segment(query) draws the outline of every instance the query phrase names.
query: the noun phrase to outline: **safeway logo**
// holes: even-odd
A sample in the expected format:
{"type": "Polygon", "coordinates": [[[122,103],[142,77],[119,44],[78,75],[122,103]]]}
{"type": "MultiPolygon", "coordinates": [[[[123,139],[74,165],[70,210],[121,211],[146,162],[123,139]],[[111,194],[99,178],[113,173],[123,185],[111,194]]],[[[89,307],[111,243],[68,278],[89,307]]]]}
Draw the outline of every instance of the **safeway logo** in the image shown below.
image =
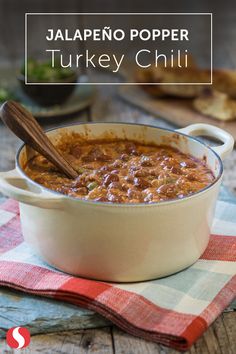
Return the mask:
{"type": "Polygon", "coordinates": [[[12,348],[16,349],[20,349],[24,348],[28,346],[30,342],[30,332],[24,327],[13,327],[8,330],[6,337],[7,344],[12,348]]]}

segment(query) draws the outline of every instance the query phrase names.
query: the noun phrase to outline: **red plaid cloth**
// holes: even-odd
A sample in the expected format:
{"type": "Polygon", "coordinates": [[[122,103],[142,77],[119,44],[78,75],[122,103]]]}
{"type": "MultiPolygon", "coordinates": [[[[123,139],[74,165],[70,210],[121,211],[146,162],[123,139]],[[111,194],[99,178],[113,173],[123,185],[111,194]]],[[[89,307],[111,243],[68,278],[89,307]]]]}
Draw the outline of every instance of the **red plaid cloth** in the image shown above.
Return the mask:
{"type": "Polygon", "coordinates": [[[12,288],[32,294],[49,297],[64,301],[96,311],[130,334],[160,343],[181,350],[186,350],[197,340],[223,310],[234,298],[236,294],[236,239],[233,235],[232,230],[236,231],[235,223],[229,218],[227,211],[236,216],[236,205],[223,202],[217,202],[217,215],[213,231],[221,231],[223,225],[225,235],[212,235],[207,249],[202,256],[194,265],[179,273],[165,278],[146,282],[127,284],[113,284],[79,278],[62,273],[43,263],[33,252],[23,240],[21,235],[18,204],[10,199],[0,206],[0,285],[12,288]]]}

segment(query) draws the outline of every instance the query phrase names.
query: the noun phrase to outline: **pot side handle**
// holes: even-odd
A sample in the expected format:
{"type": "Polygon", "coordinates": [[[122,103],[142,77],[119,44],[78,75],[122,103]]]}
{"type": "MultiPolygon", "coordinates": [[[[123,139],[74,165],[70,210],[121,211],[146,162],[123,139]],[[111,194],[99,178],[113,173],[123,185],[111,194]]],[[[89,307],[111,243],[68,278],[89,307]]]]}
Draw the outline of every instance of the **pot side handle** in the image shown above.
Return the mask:
{"type": "Polygon", "coordinates": [[[232,151],[234,146],[234,139],[229,133],[222,129],[218,127],[208,124],[201,123],[197,124],[193,124],[181,129],[178,129],[177,131],[184,134],[194,136],[206,136],[215,138],[223,142],[223,144],[219,146],[213,147],[211,147],[219,156],[221,159],[225,159],[232,151]]]}
{"type": "Polygon", "coordinates": [[[16,169],[6,172],[0,172],[0,190],[3,194],[20,202],[34,206],[48,209],[55,208],[60,208],[63,197],[57,195],[53,196],[51,193],[44,190],[38,186],[31,186],[31,190],[29,190],[29,185],[26,179],[21,177],[18,173],[16,169]]]}

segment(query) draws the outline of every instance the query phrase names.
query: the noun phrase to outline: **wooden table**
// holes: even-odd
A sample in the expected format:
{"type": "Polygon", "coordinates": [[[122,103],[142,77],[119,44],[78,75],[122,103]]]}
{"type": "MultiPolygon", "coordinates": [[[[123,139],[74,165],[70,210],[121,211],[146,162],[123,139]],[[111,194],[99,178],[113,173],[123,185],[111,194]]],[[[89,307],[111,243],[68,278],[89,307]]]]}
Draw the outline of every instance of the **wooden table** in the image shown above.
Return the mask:
{"type": "MultiPolygon", "coordinates": [[[[43,335],[37,335],[32,338],[30,348],[20,351],[23,353],[63,353],[67,354],[76,353],[91,353],[142,354],[150,353],[163,354],[173,354],[178,352],[157,344],[140,339],[129,335],[120,330],[115,326],[111,326],[100,329],[80,330],[43,335]]],[[[108,121],[133,122],[150,124],[162,126],[166,126],[166,123],[161,120],[150,116],[140,110],[131,107],[119,99],[116,94],[117,87],[103,86],[98,88],[97,96],[93,105],[89,110],[82,112],[74,117],[67,119],[67,123],[87,121],[108,121]]],[[[236,353],[236,313],[232,308],[228,308],[213,324],[207,331],[188,352],[194,354],[232,354],[236,353]]],[[[4,126],[0,125],[0,171],[8,170],[14,167],[15,152],[20,142],[4,126]]],[[[224,184],[236,195],[236,150],[225,163],[225,171],[224,184]]],[[[65,124],[65,120],[60,120],[52,121],[42,125],[46,128],[65,124]]],[[[6,353],[13,353],[6,344],[2,342],[0,351],[6,353]]]]}

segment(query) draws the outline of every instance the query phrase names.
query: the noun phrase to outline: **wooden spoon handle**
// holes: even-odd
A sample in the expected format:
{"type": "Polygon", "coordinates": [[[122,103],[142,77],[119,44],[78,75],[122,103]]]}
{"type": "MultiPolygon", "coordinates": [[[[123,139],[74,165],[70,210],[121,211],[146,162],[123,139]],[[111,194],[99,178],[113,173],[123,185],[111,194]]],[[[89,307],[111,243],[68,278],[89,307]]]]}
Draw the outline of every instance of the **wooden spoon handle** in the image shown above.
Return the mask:
{"type": "Polygon", "coordinates": [[[56,149],[42,129],[41,127],[29,111],[28,111],[18,103],[14,101],[6,101],[1,108],[0,114],[3,121],[10,129],[17,136],[21,139],[32,148],[41,154],[56,166],[56,167],[70,178],[74,179],[79,175],[70,165],[64,158],[56,149]]]}

